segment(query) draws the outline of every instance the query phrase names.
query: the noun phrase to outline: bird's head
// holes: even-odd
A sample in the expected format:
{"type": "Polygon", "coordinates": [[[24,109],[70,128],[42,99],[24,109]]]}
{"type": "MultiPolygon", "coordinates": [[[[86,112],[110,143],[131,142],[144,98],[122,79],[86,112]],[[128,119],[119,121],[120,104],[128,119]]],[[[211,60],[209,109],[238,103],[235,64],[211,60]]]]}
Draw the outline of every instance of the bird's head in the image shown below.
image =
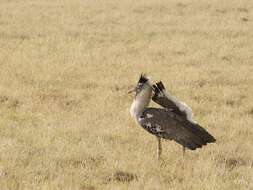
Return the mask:
{"type": "Polygon", "coordinates": [[[129,91],[129,93],[136,92],[135,97],[140,96],[148,96],[146,95],[150,96],[152,93],[152,84],[151,86],[149,78],[145,75],[145,74],[141,74],[141,75],[138,81],[136,86],[133,90],[129,91]]]}

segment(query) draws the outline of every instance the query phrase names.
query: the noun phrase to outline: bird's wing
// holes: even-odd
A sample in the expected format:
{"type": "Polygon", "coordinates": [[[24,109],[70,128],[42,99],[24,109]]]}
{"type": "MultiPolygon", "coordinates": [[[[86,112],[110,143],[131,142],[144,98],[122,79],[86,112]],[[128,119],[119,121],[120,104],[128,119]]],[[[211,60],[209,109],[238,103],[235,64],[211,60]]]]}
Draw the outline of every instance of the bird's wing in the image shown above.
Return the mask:
{"type": "Polygon", "coordinates": [[[185,104],[185,103],[178,100],[174,97],[166,92],[166,90],[162,82],[160,82],[162,81],[158,82],[152,86],[153,88],[154,94],[152,98],[153,101],[165,108],[185,118],[191,122],[193,123],[197,123],[192,119],[193,114],[191,108],[185,104]]]}
{"type": "Polygon", "coordinates": [[[186,147],[192,150],[199,148],[208,143],[215,142],[215,138],[210,134],[203,128],[197,124],[193,124],[186,119],[174,113],[164,109],[154,108],[149,108],[144,111],[142,115],[138,121],[141,126],[146,130],[151,133],[159,137],[166,139],[173,140],[185,147],[186,147]]]}

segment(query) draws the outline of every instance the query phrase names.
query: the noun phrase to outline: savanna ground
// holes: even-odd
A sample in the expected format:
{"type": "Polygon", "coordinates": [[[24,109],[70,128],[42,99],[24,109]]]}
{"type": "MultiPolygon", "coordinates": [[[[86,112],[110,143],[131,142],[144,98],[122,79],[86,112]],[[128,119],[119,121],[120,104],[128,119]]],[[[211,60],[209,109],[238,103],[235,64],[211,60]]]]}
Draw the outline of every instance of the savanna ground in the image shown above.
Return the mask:
{"type": "Polygon", "coordinates": [[[119,0],[96,1],[82,0],[66,1],[0,0],[0,186],[0,190],[35,189],[91,190],[104,189],[210,189],[253,189],[253,56],[253,2],[249,0],[211,0],[207,1],[187,0],[119,0]],[[163,161],[159,164],[156,160],[156,139],[134,123],[129,115],[129,107],[133,97],[127,93],[136,83],[141,72],[149,74],[154,81],[163,80],[170,92],[191,106],[194,111],[196,120],[217,138],[217,142],[194,152],[187,151],[183,160],[180,146],[173,142],[163,142],[163,161]]]}

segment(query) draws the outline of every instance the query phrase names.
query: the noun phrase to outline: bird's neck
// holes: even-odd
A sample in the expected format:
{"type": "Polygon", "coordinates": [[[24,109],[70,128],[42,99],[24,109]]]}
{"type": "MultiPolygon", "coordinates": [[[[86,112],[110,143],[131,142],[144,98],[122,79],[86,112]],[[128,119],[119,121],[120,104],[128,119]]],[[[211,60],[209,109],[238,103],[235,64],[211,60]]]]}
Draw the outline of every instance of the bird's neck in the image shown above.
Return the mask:
{"type": "Polygon", "coordinates": [[[149,89],[150,88],[146,89],[142,92],[136,96],[131,106],[130,111],[131,116],[136,120],[138,120],[139,117],[147,106],[149,105],[151,98],[152,94],[152,90],[151,88],[149,89]]]}

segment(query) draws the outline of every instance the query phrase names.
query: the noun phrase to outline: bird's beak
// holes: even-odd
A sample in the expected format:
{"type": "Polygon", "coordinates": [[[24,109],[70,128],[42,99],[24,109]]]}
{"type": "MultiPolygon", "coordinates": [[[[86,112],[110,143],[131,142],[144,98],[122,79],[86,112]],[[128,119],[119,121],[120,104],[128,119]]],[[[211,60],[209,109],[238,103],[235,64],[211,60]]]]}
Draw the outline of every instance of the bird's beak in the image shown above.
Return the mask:
{"type": "Polygon", "coordinates": [[[132,93],[136,91],[136,88],[133,89],[129,91],[128,90],[128,94],[132,93]]]}

